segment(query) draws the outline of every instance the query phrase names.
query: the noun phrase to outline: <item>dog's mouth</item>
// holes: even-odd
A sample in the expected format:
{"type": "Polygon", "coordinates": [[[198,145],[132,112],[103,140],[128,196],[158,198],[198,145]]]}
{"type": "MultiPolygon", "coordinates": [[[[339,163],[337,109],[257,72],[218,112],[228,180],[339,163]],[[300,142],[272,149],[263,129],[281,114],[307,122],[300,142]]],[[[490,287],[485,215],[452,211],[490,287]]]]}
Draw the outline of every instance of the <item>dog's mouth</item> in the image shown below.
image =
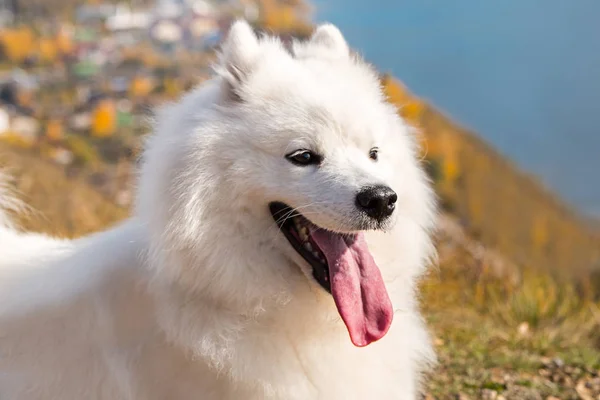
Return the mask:
{"type": "Polygon", "coordinates": [[[389,329],[393,316],[392,306],[380,272],[368,248],[363,231],[358,231],[351,234],[333,232],[317,226],[290,206],[280,202],[273,202],[269,204],[270,211],[277,225],[292,246],[312,268],[312,274],[315,280],[323,289],[332,294],[339,313],[347,327],[352,341],[356,346],[363,347],[383,337],[389,329]]]}
{"type": "Polygon", "coordinates": [[[328,262],[323,252],[314,240],[311,233],[319,229],[317,226],[285,204],[278,202],[270,203],[270,211],[279,227],[292,246],[308,263],[312,268],[312,274],[315,279],[327,292],[331,293],[331,287],[328,262]]]}

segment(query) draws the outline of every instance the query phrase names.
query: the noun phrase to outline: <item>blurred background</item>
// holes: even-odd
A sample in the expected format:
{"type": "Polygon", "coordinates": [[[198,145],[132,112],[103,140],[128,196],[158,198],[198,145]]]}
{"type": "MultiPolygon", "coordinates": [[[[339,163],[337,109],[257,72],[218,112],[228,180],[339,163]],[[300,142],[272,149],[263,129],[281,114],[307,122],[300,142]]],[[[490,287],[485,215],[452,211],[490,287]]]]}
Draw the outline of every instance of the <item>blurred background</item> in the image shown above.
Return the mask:
{"type": "Polygon", "coordinates": [[[233,18],[245,17],[259,31],[275,32],[285,40],[308,37],[315,22],[331,21],[341,28],[351,45],[380,71],[382,87],[399,112],[416,130],[423,149],[422,156],[442,204],[438,236],[439,261],[421,285],[424,310],[433,334],[440,360],[427,385],[427,399],[600,399],[600,181],[600,3],[594,0],[507,0],[502,2],[409,0],[358,1],[354,0],[201,0],[0,0],[0,165],[14,175],[14,184],[32,211],[17,217],[25,228],[72,238],[110,226],[128,215],[140,147],[155,106],[174,99],[209,76],[214,53],[233,18]]]}

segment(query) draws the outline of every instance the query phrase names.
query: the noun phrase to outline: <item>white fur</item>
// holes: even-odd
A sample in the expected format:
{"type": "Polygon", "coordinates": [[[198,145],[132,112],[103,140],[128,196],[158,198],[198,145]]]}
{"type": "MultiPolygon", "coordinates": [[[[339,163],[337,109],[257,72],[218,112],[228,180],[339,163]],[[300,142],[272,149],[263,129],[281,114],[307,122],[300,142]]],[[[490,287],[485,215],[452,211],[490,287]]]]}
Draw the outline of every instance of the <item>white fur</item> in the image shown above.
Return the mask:
{"type": "Polygon", "coordinates": [[[351,54],[338,28],[328,25],[317,30],[311,42],[295,44],[292,56],[275,38],[256,38],[247,24],[237,22],[224,46],[216,77],[161,112],[144,154],[134,215],[119,227],[74,241],[59,240],[0,227],[0,400],[151,399],[416,399],[421,372],[435,359],[415,299],[415,284],[433,254],[429,234],[434,220],[432,193],[417,160],[415,142],[393,108],[385,102],[375,72],[351,54]],[[384,231],[368,231],[367,241],[383,275],[396,311],[391,330],[383,339],[365,348],[354,348],[330,296],[306,275],[308,267],[278,230],[268,210],[269,202],[279,200],[296,207],[316,224],[345,233],[356,229],[354,197],[362,186],[380,183],[390,185],[399,195],[394,219],[384,231]],[[297,167],[284,158],[297,148],[310,148],[324,155],[322,166],[297,167]],[[373,145],[380,148],[380,161],[369,160],[368,154],[373,145]]]}

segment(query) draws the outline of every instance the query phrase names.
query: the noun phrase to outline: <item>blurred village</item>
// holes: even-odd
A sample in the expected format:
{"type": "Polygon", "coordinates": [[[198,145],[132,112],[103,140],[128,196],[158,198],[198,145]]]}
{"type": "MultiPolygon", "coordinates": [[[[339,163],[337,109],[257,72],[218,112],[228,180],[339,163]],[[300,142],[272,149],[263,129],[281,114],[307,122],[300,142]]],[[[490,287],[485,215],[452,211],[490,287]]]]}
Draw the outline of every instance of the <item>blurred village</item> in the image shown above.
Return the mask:
{"type": "Polygon", "coordinates": [[[65,167],[68,174],[88,174],[87,180],[122,207],[130,203],[129,176],[136,158],[141,135],[149,131],[148,119],[156,106],[176,97],[208,76],[215,49],[233,19],[242,16],[255,25],[281,33],[300,34],[311,30],[305,22],[309,8],[299,1],[264,0],[258,1],[161,0],[114,3],[94,1],[70,3],[50,0],[0,0],[0,141],[35,153],[65,167]]]}

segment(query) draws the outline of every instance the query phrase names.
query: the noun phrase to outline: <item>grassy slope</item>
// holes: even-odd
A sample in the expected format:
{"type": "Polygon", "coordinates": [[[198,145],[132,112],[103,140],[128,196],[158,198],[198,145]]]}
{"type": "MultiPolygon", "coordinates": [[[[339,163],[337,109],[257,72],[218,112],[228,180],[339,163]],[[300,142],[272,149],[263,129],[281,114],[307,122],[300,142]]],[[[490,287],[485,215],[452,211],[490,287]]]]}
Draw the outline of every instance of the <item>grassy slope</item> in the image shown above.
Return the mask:
{"type": "Polygon", "coordinates": [[[445,399],[454,398],[494,398],[495,393],[501,393],[507,399],[544,399],[550,396],[566,399],[578,399],[577,384],[582,394],[587,383],[592,386],[593,399],[600,398],[600,352],[598,348],[600,325],[600,311],[596,305],[580,301],[573,287],[549,277],[526,273],[514,282],[509,274],[497,275],[487,270],[480,257],[442,233],[440,266],[433,270],[422,286],[424,310],[435,337],[440,364],[430,379],[429,390],[432,397],[445,399]]]}
{"type": "Polygon", "coordinates": [[[64,237],[73,237],[96,231],[114,223],[126,217],[127,211],[109,202],[94,189],[80,178],[67,179],[63,171],[49,162],[36,157],[27,152],[15,150],[5,145],[0,142],[0,168],[5,168],[15,179],[14,185],[19,196],[29,207],[29,211],[19,216],[19,222],[24,229],[50,233],[64,237]]]}
{"type": "MultiPolygon", "coordinates": [[[[433,398],[489,398],[540,399],[552,395],[567,399],[589,394],[585,399],[600,399],[600,380],[597,376],[600,365],[600,353],[596,348],[600,326],[600,311],[593,305],[580,302],[571,287],[545,276],[521,274],[507,262],[466,235],[450,216],[442,219],[439,241],[440,263],[422,284],[425,313],[435,336],[441,365],[431,375],[428,397],[433,398]]],[[[115,223],[127,216],[127,210],[117,207],[80,179],[67,179],[61,169],[28,154],[0,145],[0,165],[8,166],[16,178],[15,183],[22,197],[33,210],[20,220],[25,228],[70,237],[82,235],[115,223]]]]}
{"type": "Polygon", "coordinates": [[[552,193],[533,177],[525,174],[473,132],[468,131],[442,112],[416,97],[398,81],[386,77],[383,81],[389,100],[398,107],[400,113],[408,123],[418,128],[422,134],[424,154],[430,173],[435,179],[437,191],[447,209],[461,218],[473,233],[485,243],[494,247],[513,260],[548,270],[561,271],[579,276],[581,289],[589,296],[593,296],[600,283],[588,278],[590,266],[599,263],[600,235],[552,193]]]}

